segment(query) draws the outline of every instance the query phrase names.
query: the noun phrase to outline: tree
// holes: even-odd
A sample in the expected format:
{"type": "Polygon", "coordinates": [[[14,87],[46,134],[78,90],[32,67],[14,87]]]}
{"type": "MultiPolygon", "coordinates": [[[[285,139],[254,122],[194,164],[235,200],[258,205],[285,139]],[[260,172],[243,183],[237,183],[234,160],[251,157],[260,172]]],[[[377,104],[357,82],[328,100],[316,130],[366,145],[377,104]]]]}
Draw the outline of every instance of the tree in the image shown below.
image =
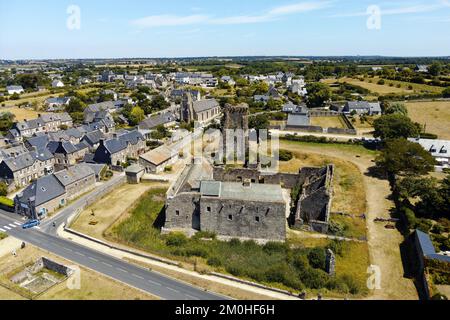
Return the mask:
{"type": "Polygon", "coordinates": [[[136,106],[134,107],[133,107],[130,113],[129,119],[132,125],[136,125],[145,119],[145,114],[143,110],[140,107],[136,106]]]}
{"type": "Polygon", "coordinates": [[[5,132],[12,128],[12,127],[14,124],[15,115],[9,112],[4,112],[0,114],[0,131],[5,132]]]}
{"type": "Polygon", "coordinates": [[[382,140],[388,139],[405,138],[414,137],[419,135],[421,131],[420,125],[411,121],[408,117],[398,113],[394,113],[392,114],[384,115],[374,121],[374,137],[384,139],[382,140]]]}
{"type": "Polygon", "coordinates": [[[328,86],[327,85],[322,83],[317,82],[315,83],[309,84],[306,88],[308,92],[308,96],[307,103],[308,107],[322,107],[324,103],[324,102],[328,101],[331,97],[331,92],[328,86]]]}
{"type": "Polygon", "coordinates": [[[83,112],[86,107],[86,105],[81,99],[77,98],[72,98],[66,108],[66,111],[71,114],[73,113],[82,112],[83,112]]]}
{"type": "Polygon", "coordinates": [[[385,114],[400,114],[404,116],[408,116],[408,111],[406,107],[403,103],[396,103],[392,104],[386,104],[384,110],[385,114]]]}
{"type": "Polygon", "coordinates": [[[439,76],[442,70],[442,65],[436,61],[429,66],[428,71],[432,76],[439,76]]]}
{"type": "Polygon", "coordinates": [[[450,98],[450,87],[446,87],[448,88],[444,89],[442,93],[444,98],[450,98]]]}
{"type": "Polygon", "coordinates": [[[250,117],[249,122],[249,128],[252,129],[259,130],[268,129],[269,125],[269,118],[268,116],[264,114],[261,114],[256,116],[250,117]]]}
{"type": "Polygon", "coordinates": [[[420,145],[402,138],[385,141],[385,146],[380,154],[376,159],[377,166],[384,170],[388,175],[424,175],[434,170],[435,160],[432,155],[428,152],[420,145]]]}
{"type": "Polygon", "coordinates": [[[170,106],[170,102],[169,104],[162,95],[158,95],[154,97],[150,103],[150,107],[151,106],[153,112],[162,110],[170,106]]]}
{"type": "Polygon", "coordinates": [[[8,192],[8,187],[5,182],[0,182],[0,196],[6,197],[8,192]]]}

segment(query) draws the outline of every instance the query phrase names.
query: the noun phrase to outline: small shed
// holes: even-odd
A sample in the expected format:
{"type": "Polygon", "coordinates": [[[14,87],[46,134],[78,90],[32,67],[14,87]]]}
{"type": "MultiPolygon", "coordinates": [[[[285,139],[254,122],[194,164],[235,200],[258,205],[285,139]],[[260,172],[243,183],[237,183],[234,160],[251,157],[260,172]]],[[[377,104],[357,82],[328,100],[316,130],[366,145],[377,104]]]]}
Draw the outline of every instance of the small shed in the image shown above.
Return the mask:
{"type": "Polygon", "coordinates": [[[129,166],[125,171],[127,179],[127,183],[132,184],[139,184],[145,172],[145,169],[139,165],[138,164],[134,164],[136,165],[129,166]]]}

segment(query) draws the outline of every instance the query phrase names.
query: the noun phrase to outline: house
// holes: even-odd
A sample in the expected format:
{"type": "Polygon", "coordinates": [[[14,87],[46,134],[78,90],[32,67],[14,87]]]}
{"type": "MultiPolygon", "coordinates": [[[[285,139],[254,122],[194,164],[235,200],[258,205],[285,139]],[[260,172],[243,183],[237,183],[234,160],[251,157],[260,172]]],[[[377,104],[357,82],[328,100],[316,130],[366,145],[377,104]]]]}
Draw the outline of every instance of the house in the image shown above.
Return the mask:
{"type": "Polygon", "coordinates": [[[379,115],[382,113],[381,106],[379,102],[374,103],[370,103],[365,101],[348,101],[345,105],[343,111],[345,113],[355,113],[359,115],[362,114],[375,115],[379,115]]]}
{"type": "Polygon", "coordinates": [[[208,99],[196,101],[193,101],[192,97],[190,93],[185,93],[184,95],[182,104],[180,110],[180,120],[184,122],[189,123],[193,121],[197,121],[203,124],[209,123],[216,118],[220,116],[221,113],[220,108],[220,104],[214,99],[208,99]]]}
{"type": "Polygon", "coordinates": [[[188,92],[191,94],[193,100],[196,101],[201,100],[201,92],[198,90],[189,90],[173,89],[170,94],[170,98],[174,100],[182,100],[185,93],[188,92]]]}
{"type": "Polygon", "coordinates": [[[43,218],[49,214],[66,205],[78,196],[91,190],[95,187],[95,172],[87,165],[81,164],[65,170],[40,178],[36,180],[22,192],[16,196],[14,200],[16,213],[31,218],[43,218]]]}
{"type": "Polygon", "coordinates": [[[221,79],[221,81],[231,86],[234,86],[236,83],[233,79],[232,77],[228,76],[223,76],[221,79]]]}
{"type": "Polygon", "coordinates": [[[156,115],[152,116],[144,120],[138,125],[139,129],[150,130],[157,129],[155,128],[161,125],[162,125],[166,127],[170,127],[176,124],[176,116],[171,112],[165,112],[167,113],[163,113],[156,115]]]}
{"type": "Polygon", "coordinates": [[[255,95],[254,98],[254,102],[258,102],[267,103],[270,99],[271,97],[267,95],[255,95]]]}
{"type": "Polygon", "coordinates": [[[52,87],[55,88],[60,88],[64,87],[64,83],[60,80],[57,79],[52,82],[52,87]]]}
{"type": "Polygon", "coordinates": [[[16,123],[13,128],[16,132],[10,132],[14,137],[18,133],[19,137],[30,137],[36,134],[42,133],[53,132],[60,130],[61,126],[72,127],[74,122],[68,113],[50,113],[48,114],[39,115],[38,118],[30,120],[25,120],[21,122],[16,123]]]}
{"type": "Polygon", "coordinates": [[[24,90],[22,86],[12,85],[13,86],[8,86],[6,87],[6,91],[7,91],[9,95],[18,94],[20,94],[24,92],[24,90]]]}
{"type": "Polygon", "coordinates": [[[166,167],[171,165],[175,163],[178,159],[178,152],[175,150],[165,145],[159,147],[144,154],[139,157],[139,162],[140,166],[144,168],[147,173],[159,173],[164,171],[166,167]]]}
{"type": "Polygon", "coordinates": [[[128,158],[133,158],[137,159],[140,155],[144,153],[146,145],[144,137],[136,130],[120,135],[114,135],[114,138],[107,140],[101,139],[98,147],[93,158],[96,163],[103,163],[111,165],[120,165],[126,162],[128,158]]]}
{"type": "Polygon", "coordinates": [[[428,66],[426,65],[416,65],[415,69],[414,70],[415,72],[422,73],[428,73],[429,69],[428,71],[428,66]]]}
{"type": "Polygon", "coordinates": [[[83,160],[85,155],[89,150],[89,146],[84,143],[80,143],[75,145],[70,142],[60,141],[50,141],[47,146],[47,149],[54,155],[55,161],[55,168],[59,169],[74,165],[79,162],[83,160]]]}
{"type": "Polygon", "coordinates": [[[17,188],[23,187],[32,181],[46,175],[53,173],[54,167],[54,156],[46,148],[41,150],[33,151],[3,160],[0,164],[0,179],[6,182],[8,185],[14,183],[17,188]]]}
{"type": "Polygon", "coordinates": [[[408,140],[419,144],[432,155],[435,159],[439,167],[446,168],[450,168],[450,140],[437,140],[429,139],[413,138],[409,138],[408,140]]]}
{"type": "Polygon", "coordinates": [[[71,97],[58,97],[56,98],[49,98],[45,100],[45,104],[47,108],[48,111],[54,111],[63,110],[65,106],[69,105],[70,101],[71,101],[71,97]]]}
{"type": "Polygon", "coordinates": [[[84,135],[80,141],[88,145],[90,153],[91,152],[95,152],[99,145],[101,140],[103,140],[106,138],[104,134],[99,130],[89,132],[84,135]]]}

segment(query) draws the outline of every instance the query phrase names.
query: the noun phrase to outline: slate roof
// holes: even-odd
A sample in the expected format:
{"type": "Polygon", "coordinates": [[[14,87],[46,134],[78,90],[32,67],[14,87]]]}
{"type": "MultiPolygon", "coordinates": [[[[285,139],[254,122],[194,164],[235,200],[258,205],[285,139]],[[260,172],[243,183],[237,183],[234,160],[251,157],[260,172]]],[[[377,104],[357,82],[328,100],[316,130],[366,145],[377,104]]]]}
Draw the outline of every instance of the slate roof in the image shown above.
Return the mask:
{"type": "Polygon", "coordinates": [[[44,161],[52,159],[53,155],[46,149],[37,151],[33,151],[25,153],[13,158],[9,158],[4,160],[5,164],[14,172],[27,168],[33,165],[37,160],[44,161]]]}
{"type": "Polygon", "coordinates": [[[103,133],[101,131],[97,130],[95,131],[94,131],[86,133],[82,139],[84,141],[90,145],[90,146],[94,146],[96,144],[100,142],[100,140],[105,139],[105,137],[103,133]]]}
{"type": "Polygon", "coordinates": [[[88,165],[86,164],[78,164],[62,171],[55,173],[54,175],[63,186],[65,187],[76,182],[95,174],[94,170],[88,165]]]}
{"type": "MultiPolygon", "coordinates": [[[[59,141],[50,141],[47,147],[49,151],[53,154],[71,154],[76,152],[80,150],[77,146],[73,145],[71,142],[59,141]]],[[[88,147],[86,146],[84,145],[84,147],[88,147]]]]}
{"type": "Polygon", "coordinates": [[[219,103],[214,99],[205,99],[207,100],[203,100],[195,101],[193,103],[193,108],[196,113],[198,113],[213,109],[219,106],[219,103]]]}
{"type": "Polygon", "coordinates": [[[37,151],[38,150],[40,150],[45,149],[49,141],[49,139],[47,135],[42,135],[40,136],[39,136],[28,138],[26,143],[31,147],[35,147],[37,151]]]}
{"type": "Polygon", "coordinates": [[[424,256],[425,257],[429,259],[434,259],[449,263],[450,263],[450,256],[448,256],[436,253],[435,247],[434,246],[431,240],[429,235],[417,229],[415,232],[419,243],[419,245],[424,256]]]}
{"type": "Polygon", "coordinates": [[[408,140],[419,144],[426,150],[431,153],[432,157],[441,157],[446,158],[450,157],[450,140],[441,140],[425,139],[409,138],[408,140]]]}
{"type": "Polygon", "coordinates": [[[20,194],[18,196],[19,201],[23,203],[27,203],[30,201],[35,203],[35,206],[38,206],[58,197],[65,193],[65,189],[58,179],[53,175],[49,175],[40,178],[35,181],[30,185],[20,194]]]}
{"type": "Polygon", "coordinates": [[[139,141],[143,141],[145,140],[142,134],[137,130],[133,130],[119,136],[118,135],[118,139],[126,143],[126,144],[129,143],[133,145],[136,145],[139,141]]]}
{"type": "Polygon", "coordinates": [[[139,124],[139,128],[146,130],[153,129],[159,126],[159,125],[163,125],[169,123],[174,122],[176,119],[175,115],[170,112],[169,112],[162,114],[151,117],[144,120],[140,123],[139,124]]]}
{"type": "Polygon", "coordinates": [[[109,154],[114,154],[123,150],[127,148],[127,144],[122,140],[116,139],[108,139],[110,140],[106,140],[104,143],[105,148],[111,153],[109,154]]]}
{"type": "Polygon", "coordinates": [[[23,90],[23,87],[19,85],[10,85],[12,86],[7,86],[6,89],[7,91],[14,90],[23,90]]]}

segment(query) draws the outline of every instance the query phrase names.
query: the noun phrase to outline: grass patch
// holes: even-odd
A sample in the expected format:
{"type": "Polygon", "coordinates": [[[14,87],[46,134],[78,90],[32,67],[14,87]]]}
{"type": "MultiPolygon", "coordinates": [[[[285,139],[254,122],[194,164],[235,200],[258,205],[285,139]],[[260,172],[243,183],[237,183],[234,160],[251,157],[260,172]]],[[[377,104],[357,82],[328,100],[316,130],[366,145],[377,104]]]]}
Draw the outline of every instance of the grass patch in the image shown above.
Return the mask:
{"type": "Polygon", "coordinates": [[[0,240],[6,239],[8,236],[6,233],[2,232],[0,232],[0,240]]]}
{"type": "Polygon", "coordinates": [[[320,126],[324,128],[347,128],[346,124],[344,122],[340,116],[336,117],[331,116],[329,117],[312,117],[311,120],[311,125],[316,126],[320,126]]]}
{"type": "Polygon", "coordinates": [[[166,235],[161,235],[160,230],[153,226],[164,207],[166,188],[149,190],[137,203],[126,218],[111,227],[106,235],[111,239],[127,245],[173,259],[194,264],[196,269],[206,271],[213,270],[230,274],[239,277],[297,292],[304,290],[327,290],[340,294],[360,294],[364,293],[363,289],[352,284],[357,280],[350,277],[330,277],[325,271],[326,245],[312,248],[301,246],[292,247],[287,243],[269,243],[263,246],[251,241],[242,242],[236,239],[226,242],[217,240],[214,235],[202,232],[190,239],[179,233],[173,233],[166,235]]]}
{"type": "Polygon", "coordinates": [[[450,101],[433,101],[431,102],[409,102],[405,103],[408,110],[409,115],[412,120],[419,123],[426,128],[426,132],[432,133],[437,135],[441,139],[450,139],[450,101]]]}

